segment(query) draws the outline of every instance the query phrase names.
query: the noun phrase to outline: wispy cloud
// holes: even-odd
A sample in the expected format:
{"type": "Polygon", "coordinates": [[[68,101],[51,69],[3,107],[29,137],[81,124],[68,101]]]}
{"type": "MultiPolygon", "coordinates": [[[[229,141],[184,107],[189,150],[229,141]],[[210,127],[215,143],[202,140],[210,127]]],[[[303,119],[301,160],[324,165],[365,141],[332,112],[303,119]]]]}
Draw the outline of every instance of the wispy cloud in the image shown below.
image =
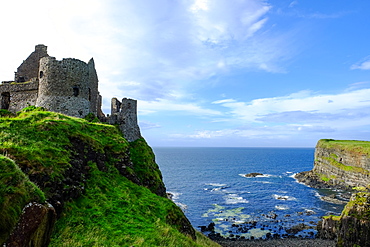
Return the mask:
{"type": "Polygon", "coordinates": [[[366,107],[370,107],[370,103],[368,100],[368,96],[370,93],[370,89],[360,89],[362,90],[349,91],[334,95],[335,94],[320,94],[309,91],[302,91],[285,96],[279,97],[255,99],[249,102],[243,102],[230,99],[217,101],[213,102],[229,109],[235,118],[249,122],[259,122],[264,120],[289,121],[316,121],[324,119],[329,119],[337,117],[345,112],[351,113],[352,109],[358,109],[366,107]]]}
{"type": "Polygon", "coordinates": [[[370,59],[368,59],[370,58],[366,59],[366,61],[363,61],[353,65],[350,67],[353,71],[355,69],[366,70],[370,70],[370,59]]]}
{"type": "Polygon", "coordinates": [[[298,1],[294,0],[296,1],[292,1],[289,5],[290,9],[291,8],[297,5],[298,3],[298,1]]]}
{"type": "Polygon", "coordinates": [[[109,109],[109,98],[126,96],[146,101],[155,101],[159,99],[169,100],[171,95],[192,89],[194,81],[207,79],[213,76],[227,73],[232,69],[255,70],[274,72],[286,72],[280,62],[290,58],[295,49],[291,43],[295,34],[271,32],[268,22],[268,14],[272,8],[265,0],[241,0],[231,3],[227,0],[195,0],[173,1],[168,0],[150,1],[146,0],[128,1],[120,1],[82,0],[77,3],[72,0],[68,0],[51,4],[45,0],[34,0],[31,5],[27,0],[16,0],[1,4],[1,8],[5,14],[0,16],[0,21],[6,23],[12,18],[12,23],[0,26],[3,37],[18,37],[18,30],[22,30],[22,36],[28,37],[25,44],[25,39],[5,39],[0,51],[3,57],[10,57],[13,62],[1,60],[0,79],[8,80],[13,76],[13,72],[32,50],[35,44],[43,43],[49,46],[49,54],[61,59],[65,57],[75,57],[85,61],[94,56],[100,82],[100,91],[103,96],[103,107],[109,109]],[[43,15],[36,15],[26,21],[21,18],[13,18],[16,11],[19,16],[26,16],[30,12],[46,13],[43,15]],[[9,51],[9,47],[18,47],[9,51]],[[38,23],[43,23],[42,29],[38,23]]]}
{"type": "Polygon", "coordinates": [[[140,121],[139,123],[140,129],[145,130],[156,128],[160,128],[162,127],[158,124],[146,121],[140,121]]]}
{"type": "Polygon", "coordinates": [[[192,115],[195,116],[205,117],[214,116],[218,116],[222,115],[222,112],[215,110],[205,108],[195,103],[188,103],[184,102],[184,103],[177,101],[173,101],[165,99],[159,99],[155,101],[138,101],[139,109],[139,114],[144,115],[151,114],[159,112],[174,112],[192,115]]]}

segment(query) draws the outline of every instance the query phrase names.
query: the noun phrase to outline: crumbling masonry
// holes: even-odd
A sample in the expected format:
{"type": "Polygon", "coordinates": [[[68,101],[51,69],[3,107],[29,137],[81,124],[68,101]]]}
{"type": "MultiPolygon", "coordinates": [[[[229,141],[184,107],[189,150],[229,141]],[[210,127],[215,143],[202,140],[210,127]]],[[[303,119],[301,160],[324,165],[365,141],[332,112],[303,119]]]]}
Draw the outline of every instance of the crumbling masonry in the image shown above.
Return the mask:
{"type": "Polygon", "coordinates": [[[124,136],[129,141],[134,141],[141,138],[140,130],[137,121],[137,100],[124,98],[121,102],[115,98],[112,99],[112,104],[111,115],[105,116],[101,109],[102,98],[98,90],[98,79],[93,58],[87,63],[70,57],[59,61],[47,54],[47,46],[43,45],[36,45],[35,50],[29,56],[16,70],[14,81],[3,81],[0,85],[0,109],[5,109],[14,113],[30,105],[40,106],[52,111],[65,114],[70,116],[82,118],[91,112],[95,115],[103,122],[107,122],[111,124],[118,125],[124,136]]]}

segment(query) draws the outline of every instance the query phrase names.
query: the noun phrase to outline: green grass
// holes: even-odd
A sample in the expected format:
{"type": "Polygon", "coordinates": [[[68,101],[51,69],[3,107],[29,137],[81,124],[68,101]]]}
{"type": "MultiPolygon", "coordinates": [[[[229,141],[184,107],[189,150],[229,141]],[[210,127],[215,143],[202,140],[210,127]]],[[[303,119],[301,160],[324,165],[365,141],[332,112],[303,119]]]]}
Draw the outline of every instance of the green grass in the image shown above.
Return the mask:
{"type": "MultiPolygon", "coordinates": [[[[92,169],[91,173],[92,175],[86,186],[86,194],[82,196],[77,200],[66,205],[66,209],[63,216],[58,222],[50,246],[167,246],[202,246],[194,242],[190,237],[180,233],[177,229],[168,224],[168,214],[174,214],[182,215],[181,211],[174,203],[167,199],[156,195],[145,188],[137,185],[115,172],[108,174],[97,169],[95,164],[91,164],[92,169]]],[[[204,246],[212,246],[212,241],[202,239],[208,243],[204,246]]]]}
{"type": "Polygon", "coordinates": [[[134,167],[134,171],[138,176],[141,183],[151,190],[153,193],[165,195],[165,191],[161,191],[161,188],[164,188],[164,185],[162,181],[162,176],[158,166],[155,161],[155,157],[153,152],[144,139],[139,139],[135,141],[130,143],[129,142],[130,148],[131,160],[133,161],[134,167]]]}
{"type": "Polygon", "coordinates": [[[370,142],[366,141],[346,140],[340,140],[326,139],[322,139],[318,141],[317,147],[331,149],[333,148],[348,151],[350,152],[363,154],[369,157],[370,157],[370,142]]]}
{"type": "Polygon", "coordinates": [[[33,183],[27,177],[14,162],[14,161],[1,155],[0,156],[0,225],[0,243],[2,243],[6,240],[8,235],[19,219],[23,208],[28,203],[34,201],[41,203],[45,202],[45,194],[33,183]]]}
{"type": "Polygon", "coordinates": [[[83,119],[73,118],[60,114],[46,111],[41,108],[36,108],[31,106],[24,109],[15,117],[6,117],[0,118],[0,126],[1,130],[0,141],[0,152],[8,157],[16,159],[18,165],[23,169],[27,169],[29,175],[46,175],[51,178],[50,182],[62,181],[64,171],[70,167],[70,158],[73,151],[71,143],[72,138],[78,139],[83,143],[88,143],[92,148],[98,152],[104,153],[105,149],[109,149],[111,153],[119,153],[128,149],[128,143],[120,134],[114,126],[88,122],[83,119]]]}
{"type": "Polygon", "coordinates": [[[50,246],[219,246],[198,232],[196,241],[184,233],[184,225],[188,222],[183,213],[173,202],[164,197],[163,185],[161,173],[155,161],[153,152],[143,138],[129,144],[115,126],[97,123],[95,116],[89,116],[87,120],[70,117],[31,106],[24,109],[15,116],[5,111],[0,111],[0,171],[1,187],[0,201],[1,209],[0,216],[1,244],[17,221],[23,207],[30,201],[43,202],[54,195],[51,189],[56,184],[60,184],[69,179],[68,170],[71,166],[73,157],[80,155],[82,160],[89,160],[88,155],[93,152],[104,157],[103,168],[91,160],[82,166],[88,166],[88,176],[78,184],[85,192],[76,199],[65,202],[65,206],[57,221],[50,246]],[[124,176],[118,168],[123,166],[127,159],[131,160],[133,167],[126,167],[127,174],[138,178],[138,185],[124,176]],[[28,177],[36,179],[41,190],[30,181],[28,177]],[[83,150],[76,149],[76,142],[83,150]]]}

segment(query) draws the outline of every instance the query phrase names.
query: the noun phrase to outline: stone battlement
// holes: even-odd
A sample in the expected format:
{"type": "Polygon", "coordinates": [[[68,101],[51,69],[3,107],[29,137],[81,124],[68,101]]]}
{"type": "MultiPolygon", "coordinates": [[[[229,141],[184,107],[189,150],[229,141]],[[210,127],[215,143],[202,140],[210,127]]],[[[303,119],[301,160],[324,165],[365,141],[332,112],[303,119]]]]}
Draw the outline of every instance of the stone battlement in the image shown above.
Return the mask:
{"type": "Polygon", "coordinates": [[[95,64],[93,59],[86,63],[78,59],[72,58],[66,58],[59,60],[47,54],[47,46],[39,44],[35,46],[35,51],[30,54],[16,70],[14,81],[3,81],[0,85],[0,109],[5,109],[14,113],[30,105],[40,106],[45,108],[50,111],[62,113],[70,116],[82,118],[91,113],[97,116],[102,121],[118,125],[127,140],[134,141],[141,138],[140,131],[137,122],[136,100],[123,98],[122,103],[115,98],[112,99],[112,114],[108,117],[105,116],[101,109],[102,98],[98,90],[98,77],[95,68],[95,64]]]}

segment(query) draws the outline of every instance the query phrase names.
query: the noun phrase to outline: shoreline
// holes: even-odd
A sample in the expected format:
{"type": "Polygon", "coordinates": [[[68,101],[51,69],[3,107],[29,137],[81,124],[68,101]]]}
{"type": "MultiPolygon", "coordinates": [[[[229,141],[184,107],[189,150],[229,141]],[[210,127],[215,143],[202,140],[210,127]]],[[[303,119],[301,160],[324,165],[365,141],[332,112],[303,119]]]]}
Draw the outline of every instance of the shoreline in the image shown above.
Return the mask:
{"type": "Polygon", "coordinates": [[[317,238],[312,239],[302,238],[285,238],[283,239],[279,239],[257,240],[226,240],[228,239],[220,240],[212,240],[217,243],[223,247],[247,247],[251,246],[256,247],[264,246],[270,247],[274,246],[279,247],[283,246],[290,247],[294,246],[303,247],[319,247],[323,246],[328,247],[336,247],[336,240],[328,240],[317,238]]]}

